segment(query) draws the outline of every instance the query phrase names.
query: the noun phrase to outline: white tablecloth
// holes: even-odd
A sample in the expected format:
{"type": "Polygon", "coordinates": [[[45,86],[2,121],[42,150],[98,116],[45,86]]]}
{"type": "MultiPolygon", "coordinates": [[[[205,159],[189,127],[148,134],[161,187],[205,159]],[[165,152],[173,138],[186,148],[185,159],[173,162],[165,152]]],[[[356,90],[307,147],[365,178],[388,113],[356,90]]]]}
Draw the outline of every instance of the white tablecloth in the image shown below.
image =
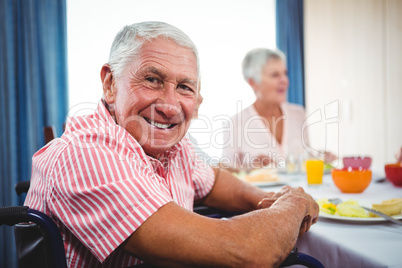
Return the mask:
{"type": "MultiPolygon", "coordinates": [[[[395,267],[402,268],[402,226],[386,222],[377,222],[373,223],[361,222],[343,221],[320,218],[317,224],[313,225],[309,232],[298,241],[297,246],[300,252],[304,252],[313,256],[322,262],[325,267],[329,268],[360,267],[364,268],[377,267],[395,267]]],[[[380,171],[378,172],[373,172],[373,178],[369,187],[362,194],[344,194],[340,192],[332,182],[332,178],[330,174],[324,176],[323,186],[317,187],[308,187],[306,181],[305,175],[285,175],[281,177],[288,181],[288,184],[292,186],[301,186],[315,198],[325,197],[332,198],[339,198],[343,200],[356,199],[359,203],[371,205],[371,203],[378,202],[388,199],[397,197],[402,198],[402,188],[395,187],[387,181],[382,183],[374,182],[385,175],[380,171]]],[[[268,191],[280,189],[279,188],[264,188],[268,191]]]]}

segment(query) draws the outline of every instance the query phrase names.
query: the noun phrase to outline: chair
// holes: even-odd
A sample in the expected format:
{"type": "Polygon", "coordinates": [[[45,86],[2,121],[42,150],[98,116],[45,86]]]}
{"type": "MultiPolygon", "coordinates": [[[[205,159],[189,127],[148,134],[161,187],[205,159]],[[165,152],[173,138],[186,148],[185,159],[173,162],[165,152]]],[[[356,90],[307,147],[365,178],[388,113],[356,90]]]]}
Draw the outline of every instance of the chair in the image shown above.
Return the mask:
{"type": "Polygon", "coordinates": [[[58,227],[50,217],[43,213],[30,208],[26,206],[17,206],[15,207],[6,207],[0,208],[0,226],[4,224],[14,227],[15,238],[19,268],[31,267],[56,268],[66,268],[67,266],[66,258],[63,241],[58,227]]]}
{"type": "Polygon", "coordinates": [[[28,179],[27,181],[23,181],[17,182],[15,186],[15,190],[18,196],[19,196],[24,193],[27,193],[29,189],[30,185],[30,181],[28,179]]]}
{"type": "MultiPolygon", "coordinates": [[[[298,252],[298,249],[295,247],[288,256],[285,260],[279,267],[285,267],[298,264],[303,265],[309,268],[325,268],[318,260],[311,256],[301,252],[298,252]]],[[[209,217],[214,218],[221,218],[232,217],[243,213],[239,213],[229,212],[213,208],[204,206],[195,206],[193,209],[195,213],[209,217]]]]}
{"type": "Polygon", "coordinates": [[[56,133],[55,127],[53,126],[46,126],[43,128],[45,141],[46,144],[50,142],[52,140],[57,136],[56,133]]]}

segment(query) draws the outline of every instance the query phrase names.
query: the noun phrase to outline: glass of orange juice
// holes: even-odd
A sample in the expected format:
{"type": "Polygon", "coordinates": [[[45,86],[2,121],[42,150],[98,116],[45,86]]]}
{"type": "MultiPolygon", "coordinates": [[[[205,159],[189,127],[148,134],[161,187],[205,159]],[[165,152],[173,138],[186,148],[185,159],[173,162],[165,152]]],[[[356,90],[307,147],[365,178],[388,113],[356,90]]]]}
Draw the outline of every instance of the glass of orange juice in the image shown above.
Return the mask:
{"type": "Polygon", "coordinates": [[[324,168],[324,163],[322,160],[316,159],[308,159],[306,162],[307,181],[309,185],[318,185],[322,184],[324,168]]]}

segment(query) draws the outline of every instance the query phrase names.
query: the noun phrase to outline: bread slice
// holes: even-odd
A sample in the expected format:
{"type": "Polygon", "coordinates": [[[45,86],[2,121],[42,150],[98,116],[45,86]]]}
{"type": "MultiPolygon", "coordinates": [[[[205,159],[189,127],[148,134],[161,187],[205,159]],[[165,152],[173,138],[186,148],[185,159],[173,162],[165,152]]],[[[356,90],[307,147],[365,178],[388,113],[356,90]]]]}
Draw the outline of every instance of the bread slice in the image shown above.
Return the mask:
{"type": "Polygon", "coordinates": [[[394,198],[392,199],[391,199],[383,201],[379,204],[372,204],[372,208],[385,214],[390,216],[397,215],[402,213],[402,198],[394,198]]]}

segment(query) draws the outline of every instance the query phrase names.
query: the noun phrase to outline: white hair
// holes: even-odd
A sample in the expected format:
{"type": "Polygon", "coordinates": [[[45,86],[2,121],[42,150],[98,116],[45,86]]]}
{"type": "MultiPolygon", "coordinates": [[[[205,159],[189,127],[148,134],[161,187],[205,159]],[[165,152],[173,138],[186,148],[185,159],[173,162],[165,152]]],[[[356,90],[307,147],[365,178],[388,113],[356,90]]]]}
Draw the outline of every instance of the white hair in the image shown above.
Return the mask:
{"type": "Polygon", "coordinates": [[[270,59],[278,59],[283,61],[286,66],[286,57],[282,51],[276,50],[272,50],[264,48],[258,48],[252,50],[248,52],[243,60],[242,64],[242,68],[243,76],[247,83],[249,82],[249,79],[253,79],[257,83],[261,83],[261,77],[263,69],[270,59]]]}
{"type": "Polygon", "coordinates": [[[171,40],[177,44],[177,45],[191,49],[195,55],[197,63],[197,75],[199,78],[199,60],[197,48],[190,38],[181,30],[167,23],[155,21],[149,21],[125,26],[120,32],[118,32],[113,42],[110,52],[108,63],[112,71],[116,77],[120,77],[123,73],[128,64],[132,62],[138,55],[139,51],[145,42],[160,37],[164,37],[171,40]]]}

